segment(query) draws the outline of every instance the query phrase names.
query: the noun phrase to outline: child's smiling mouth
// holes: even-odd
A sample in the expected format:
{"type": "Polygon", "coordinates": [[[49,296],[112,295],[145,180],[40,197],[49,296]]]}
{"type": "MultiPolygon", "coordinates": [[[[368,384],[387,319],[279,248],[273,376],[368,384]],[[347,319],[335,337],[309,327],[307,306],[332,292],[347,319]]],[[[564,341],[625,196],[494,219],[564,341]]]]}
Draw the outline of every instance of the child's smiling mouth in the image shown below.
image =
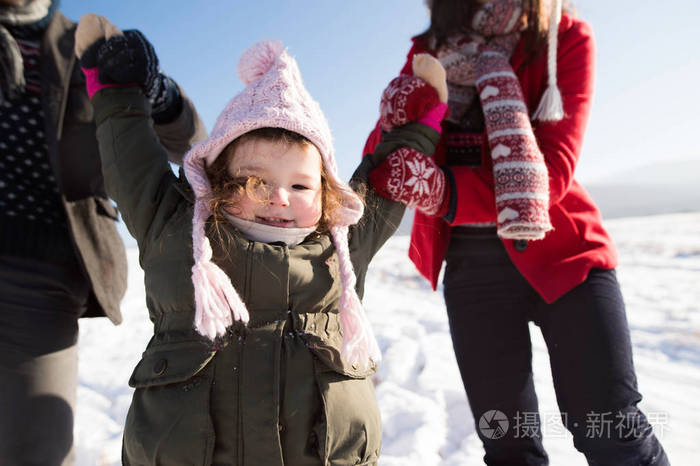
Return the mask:
{"type": "Polygon", "coordinates": [[[256,216],[256,222],[268,225],[286,228],[292,227],[294,222],[291,220],[278,217],[266,217],[256,216]]]}

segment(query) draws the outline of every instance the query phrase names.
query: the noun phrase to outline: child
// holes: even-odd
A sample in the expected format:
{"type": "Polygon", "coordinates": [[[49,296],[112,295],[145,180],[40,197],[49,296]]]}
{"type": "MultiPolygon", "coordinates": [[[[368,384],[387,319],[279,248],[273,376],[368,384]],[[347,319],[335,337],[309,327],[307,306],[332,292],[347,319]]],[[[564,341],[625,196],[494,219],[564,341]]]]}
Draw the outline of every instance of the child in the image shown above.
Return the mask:
{"type": "Polygon", "coordinates": [[[416,123],[395,129],[372,155],[365,157],[353,177],[352,186],[366,193],[364,200],[337,176],[329,128],[319,107],[304,88],[296,63],[279,42],[260,42],[244,53],[239,63],[239,75],[248,86],[226,104],[209,139],[195,146],[187,155],[179,179],[172,174],[164,150],[153,136],[148,104],[140,88],[102,72],[101,60],[127,57],[123,69],[138,68],[130,51],[133,32],[123,34],[95,16],[84,18],[76,34],[82,44],[90,44],[81,57],[94,107],[106,186],[138,244],[154,334],[129,383],[136,388],[125,425],[123,459],[126,465],[212,464],[275,465],[377,464],[382,427],[370,377],[381,355],[359,301],[369,260],[396,229],[405,208],[364,188],[368,173],[390,152],[404,145],[431,154],[440,135],[433,128],[416,123]]]}

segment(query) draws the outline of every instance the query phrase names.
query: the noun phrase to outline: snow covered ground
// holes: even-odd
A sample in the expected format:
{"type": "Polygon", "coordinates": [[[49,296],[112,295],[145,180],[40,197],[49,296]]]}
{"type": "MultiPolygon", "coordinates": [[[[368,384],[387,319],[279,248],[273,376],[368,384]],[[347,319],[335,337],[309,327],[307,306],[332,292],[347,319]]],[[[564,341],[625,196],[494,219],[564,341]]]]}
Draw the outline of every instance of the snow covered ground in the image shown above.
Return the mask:
{"type": "MultiPolygon", "coordinates": [[[[416,273],[406,256],[408,237],[398,236],[391,239],[373,262],[367,281],[365,303],[384,354],[384,361],[375,381],[384,424],[382,465],[461,465],[480,464],[483,452],[477,437],[452,350],[441,291],[434,293],[416,273]]],[[[618,273],[626,300],[640,390],[645,398],[641,403],[674,465],[695,465],[700,454],[700,273],[700,212],[649,217],[617,219],[606,223],[619,247],[621,262],[618,273]]],[[[152,331],[144,305],[143,275],[138,265],[137,251],[132,248],[129,252],[130,275],[128,292],[122,304],[124,324],[115,328],[104,319],[83,319],[81,323],[80,352],[80,381],[75,432],[75,441],[79,466],[120,464],[121,431],[131,397],[127,381],[152,331]]],[[[533,326],[533,364],[546,445],[553,465],[585,465],[585,460],[574,449],[570,437],[559,420],[545,346],[538,329],[533,326]]]]}

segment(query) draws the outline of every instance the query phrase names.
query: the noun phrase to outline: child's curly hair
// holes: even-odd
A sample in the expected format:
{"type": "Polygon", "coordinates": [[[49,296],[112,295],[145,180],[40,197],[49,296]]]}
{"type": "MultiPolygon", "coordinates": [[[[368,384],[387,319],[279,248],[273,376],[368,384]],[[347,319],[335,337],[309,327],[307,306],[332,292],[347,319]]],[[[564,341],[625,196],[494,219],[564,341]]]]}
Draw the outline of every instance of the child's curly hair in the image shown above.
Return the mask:
{"type": "MultiPolygon", "coordinates": [[[[228,168],[238,146],[244,142],[254,140],[262,140],[275,143],[281,143],[288,146],[294,144],[304,147],[313,144],[309,139],[297,133],[281,128],[264,127],[251,131],[240,136],[228,144],[212,164],[206,170],[212,189],[209,205],[214,217],[214,221],[216,225],[224,219],[222,209],[233,207],[246,195],[262,203],[267,202],[266,194],[262,188],[262,180],[252,176],[237,178],[232,178],[228,172],[228,168]]],[[[328,232],[331,226],[337,222],[342,206],[349,203],[348,195],[342,190],[334,178],[328,176],[325,165],[321,163],[322,214],[318,224],[316,232],[322,234],[328,232]]],[[[362,192],[355,192],[361,200],[364,196],[362,192]]]]}

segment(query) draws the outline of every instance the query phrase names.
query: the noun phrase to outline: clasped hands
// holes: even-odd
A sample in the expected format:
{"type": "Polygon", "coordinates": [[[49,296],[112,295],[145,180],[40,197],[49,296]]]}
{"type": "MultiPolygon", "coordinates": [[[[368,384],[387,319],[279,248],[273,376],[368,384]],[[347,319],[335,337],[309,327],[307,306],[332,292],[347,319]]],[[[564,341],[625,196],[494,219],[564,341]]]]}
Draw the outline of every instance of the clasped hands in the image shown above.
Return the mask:
{"type": "Polygon", "coordinates": [[[86,86],[90,98],[100,90],[109,87],[117,87],[140,86],[151,104],[153,117],[156,122],[166,122],[178,113],[181,107],[181,95],[174,81],[160,71],[158,59],[153,46],[139,30],[121,31],[104,17],[94,14],[86,14],[81,19],[75,32],[75,52],[86,78],[86,86]]]}
{"type": "MultiPolygon", "coordinates": [[[[445,70],[436,58],[428,54],[416,54],[413,59],[412,65],[414,76],[401,75],[391,81],[382,94],[380,105],[380,124],[383,131],[388,132],[395,128],[414,122],[423,123],[440,132],[442,120],[447,110],[448,93],[445,70]]],[[[401,147],[388,155],[369,175],[370,184],[381,195],[391,200],[404,203],[407,207],[414,208],[429,216],[444,216],[449,206],[449,187],[446,182],[445,172],[437,165],[432,157],[410,147],[401,147]]]]}

